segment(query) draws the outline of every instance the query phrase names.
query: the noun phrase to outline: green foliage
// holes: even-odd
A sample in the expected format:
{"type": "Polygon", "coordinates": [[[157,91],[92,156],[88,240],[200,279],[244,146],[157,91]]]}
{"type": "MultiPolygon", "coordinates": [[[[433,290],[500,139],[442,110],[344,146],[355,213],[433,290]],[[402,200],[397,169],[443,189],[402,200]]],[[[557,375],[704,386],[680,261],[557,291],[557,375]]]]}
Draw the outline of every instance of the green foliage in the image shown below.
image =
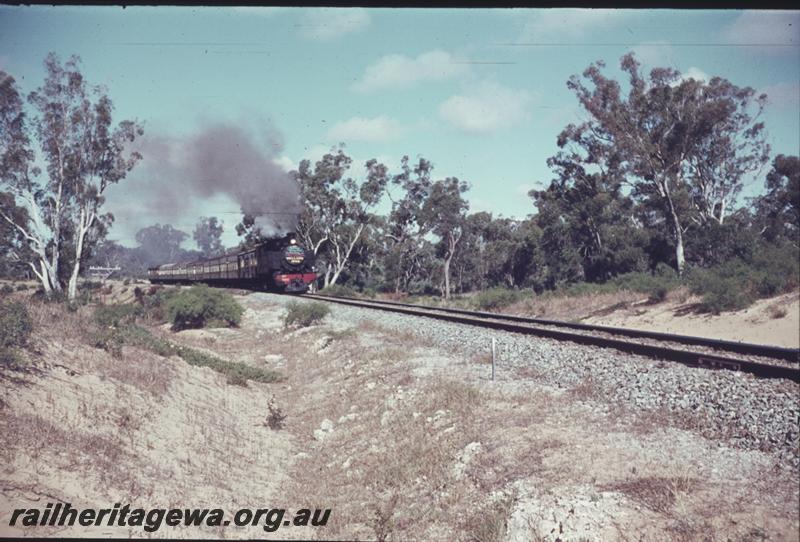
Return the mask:
{"type": "Polygon", "coordinates": [[[367,298],[373,299],[377,296],[377,291],[373,288],[366,288],[362,293],[363,296],[367,298]]]}
{"type": "Polygon", "coordinates": [[[32,321],[28,312],[24,304],[16,301],[4,302],[0,304],[0,347],[6,348],[21,347],[27,346],[33,327],[32,321]]]}
{"type": "Polygon", "coordinates": [[[281,378],[279,373],[255,367],[239,362],[233,362],[221,359],[209,354],[181,345],[177,345],[159,337],[155,336],[145,329],[138,326],[129,326],[123,335],[125,343],[145,349],[162,356],[176,355],[191,365],[207,367],[226,376],[228,383],[236,385],[245,386],[248,380],[267,383],[279,381],[281,378]]]}
{"type": "Polygon", "coordinates": [[[175,289],[165,289],[161,287],[152,287],[145,293],[137,287],[134,292],[136,300],[142,307],[143,314],[151,323],[163,323],[167,322],[167,304],[171,299],[179,294],[179,290],[175,289]]]}
{"type": "Polygon", "coordinates": [[[330,312],[329,306],[323,303],[315,302],[303,302],[291,301],[287,306],[287,313],[284,318],[284,323],[286,327],[294,325],[298,327],[306,327],[319,322],[323,320],[330,312]]]}
{"type": "Polygon", "coordinates": [[[28,290],[28,286],[25,284],[19,284],[16,289],[18,291],[24,291],[28,290]]]}
{"type": "Polygon", "coordinates": [[[612,279],[611,284],[621,290],[628,290],[642,293],[648,295],[651,301],[663,301],[666,297],[668,292],[680,286],[681,282],[676,272],[670,267],[662,263],[657,268],[655,273],[637,272],[624,274],[612,279]]]}
{"type": "Polygon", "coordinates": [[[138,347],[164,357],[176,355],[191,365],[207,367],[226,376],[228,383],[245,387],[248,380],[267,383],[279,381],[281,377],[280,373],[251,366],[243,363],[224,360],[217,357],[182,345],[178,345],[154,335],[145,328],[135,324],[135,316],[141,314],[141,308],[134,305],[114,305],[97,308],[95,314],[95,320],[100,328],[91,338],[93,346],[107,351],[116,358],[121,357],[123,345],[138,347]]]}
{"type": "Polygon", "coordinates": [[[756,221],[765,238],[769,241],[775,241],[781,238],[796,242],[800,231],[800,157],[780,154],[774,158],[771,171],[766,176],[766,193],[755,200],[754,205],[756,221]]]}
{"type": "Polygon", "coordinates": [[[597,294],[605,294],[614,293],[625,290],[646,294],[652,302],[663,301],[669,292],[679,287],[682,283],[676,272],[668,265],[663,263],[658,265],[654,273],[644,272],[632,272],[619,275],[608,281],[603,283],[579,282],[568,285],[558,289],[556,294],[572,297],[597,294]]]}
{"type": "Polygon", "coordinates": [[[229,293],[219,290],[210,288],[205,285],[198,285],[186,290],[182,290],[167,301],[166,308],[168,320],[172,322],[173,329],[177,330],[195,328],[201,328],[212,322],[225,324],[231,326],[236,326],[240,323],[243,309],[229,293]]]}
{"type": "Polygon", "coordinates": [[[728,310],[737,310],[747,307],[755,300],[753,278],[750,267],[740,261],[730,262],[711,269],[692,269],[689,275],[690,288],[693,293],[702,295],[702,309],[715,314],[728,310]]]}
{"type": "Polygon", "coordinates": [[[115,304],[113,305],[101,305],[95,309],[94,317],[98,325],[104,328],[116,327],[120,327],[134,322],[137,316],[141,314],[141,308],[131,304],[115,304]]]}
{"type": "Polygon", "coordinates": [[[9,349],[0,347],[0,367],[5,367],[14,368],[23,365],[24,360],[17,350],[13,349],[9,349]]]}
{"type": "Polygon", "coordinates": [[[323,295],[335,297],[357,297],[358,294],[355,289],[348,286],[338,284],[334,284],[326,287],[319,291],[320,295],[323,295]]]}
{"type": "Polygon", "coordinates": [[[22,360],[17,351],[18,348],[23,348],[27,346],[33,329],[33,323],[24,304],[14,301],[0,303],[0,365],[13,367],[21,364],[22,360]]]}
{"type": "Polygon", "coordinates": [[[122,347],[125,342],[125,331],[118,328],[111,328],[105,327],[92,334],[90,341],[94,347],[107,351],[115,358],[122,358],[122,347]]]}
{"type": "Polygon", "coordinates": [[[0,293],[7,295],[8,295],[14,292],[14,288],[8,284],[4,284],[0,289],[0,293]]]}
{"type": "Polygon", "coordinates": [[[492,310],[507,306],[522,300],[526,297],[525,293],[521,291],[508,289],[500,287],[496,287],[478,293],[473,299],[473,303],[476,309],[481,310],[492,310]]]}
{"type": "Polygon", "coordinates": [[[693,269],[689,276],[689,280],[691,291],[702,296],[702,305],[704,309],[715,314],[728,310],[738,310],[746,307],[759,298],[779,294],[797,287],[800,282],[800,250],[789,245],[783,246],[767,245],[759,248],[750,262],[740,259],[735,259],[709,269],[693,269]]]}
{"type": "Polygon", "coordinates": [[[224,253],[224,248],[221,241],[221,236],[224,230],[222,225],[216,217],[201,217],[200,221],[196,225],[193,234],[193,238],[197,243],[204,257],[208,258],[220,255],[224,253]]]}

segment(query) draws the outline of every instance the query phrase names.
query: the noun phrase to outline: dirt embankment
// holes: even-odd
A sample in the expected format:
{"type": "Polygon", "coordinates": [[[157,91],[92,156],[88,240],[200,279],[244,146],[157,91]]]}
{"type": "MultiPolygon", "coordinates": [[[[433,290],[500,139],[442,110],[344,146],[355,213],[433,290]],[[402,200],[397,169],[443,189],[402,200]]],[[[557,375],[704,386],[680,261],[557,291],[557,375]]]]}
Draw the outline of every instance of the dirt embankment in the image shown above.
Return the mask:
{"type": "Polygon", "coordinates": [[[583,320],[585,322],[679,334],[708,337],[743,342],[796,348],[800,347],[800,291],[771,298],[759,300],[744,310],[727,312],[717,315],[700,313],[695,310],[699,300],[694,298],[685,298],[674,296],[663,303],[652,305],[643,302],[608,314],[591,316],[583,320]]]}
{"type": "Polygon", "coordinates": [[[500,311],[509,313],[594,324],[704,337],[726,340],[796,348],[800,347],[800,291],[760,300],[744,310],[726,312],[716,315],[700,311],[700,298],[689,294],[684,287],[669,293],[664,301],[652,303],[645,295],[627,291],[559,297],[536,297],[518,303],[500,311]]]}
{"type": "MultiPolygon", "coordinates": [[[[287,380],[278,384],[227,385],[221,374],[126,347],[118,360],[86,343],[88,315],[32,305],[37,326],[35,365],[24,372],[3,371],[0,383],[0,445],[4,462],[0,477],[0,534],[50,536],[149,536],[140,529],[88,528],[8,528],[9,513],[15,508],[42,507],[48,502],[66,501],[75,506],[111,507],[116,501],[146,507],[221,507],[230,513],[242,507],[331,508],[327,527],[280,529],[278,538],[413,540],[698,540],[798,540],[797,472],[787,472],[770,453],[741,450],[670,425],[653,413],[645,422],[625,410],[597,408],[602,400],[580,386],[570,390],[544,386],[521,370],[490,383],[484,357],[466,358],[374,322],[349,322],[332,315],[324,325],[298,330],[282,329],[283,298],[259,294],[237,297],[247,309],[241,328],[167,333],[173,341],[282,373],[287,380]],[[274,397],[274,405],[286,415],[284,430],[266,427],[267,402],[274,397]]],[[[153,536],[249,538],[266,536],[258,527],[163,528],[153,536]]]]}

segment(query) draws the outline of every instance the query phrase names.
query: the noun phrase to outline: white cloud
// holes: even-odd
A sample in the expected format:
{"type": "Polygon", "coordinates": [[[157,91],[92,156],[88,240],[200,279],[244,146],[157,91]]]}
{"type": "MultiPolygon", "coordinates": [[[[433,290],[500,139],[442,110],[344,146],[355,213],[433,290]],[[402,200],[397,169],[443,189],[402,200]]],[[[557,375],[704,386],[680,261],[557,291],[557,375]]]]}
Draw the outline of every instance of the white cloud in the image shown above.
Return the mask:
{"type": "Polygon", "coordinates": [[[527,109],[533,99],[528,92],[509,88],[493,83],[484,83],[462,94],[452,96],[440,105],[439,114],[442,119],[463,132],[475,134],[495,132],[499,129],[511,126],[527,119],[529,114],[527,109]]]}
{"type": "Polygon", "coordinates": [[[319,8],[308,13],[301,24],[301,33],[304,37],[316,40],[325,41],[334,39],[344,35],[362,30],[370,24],[370,16],[364,8],[319,8]]]}
{"type": "Polygon", "coordinates": [[[731,23],[722,29],[723,38],[732,43],[756,46],[764,45],[777,52],[797,52],[796,47],[800,43],[800,13],[789,11],[752,10],[744,12],[731,23]],[[773,47],[791,45],[795,47],[773,47]]]}
{"type": "Polygon", "coordinates": [[[693,79],[697,81],[701,81],[706,82],[710,80],[710,76],[698,68],[693,66],[684,73],[682,75],[684,79],[693,79]]]}
{"type": "Polygon", "coordinates": [[[711,77],[699,68],[693,66],[681,74],[679,78],[669,86],[675,87],[679,86],[682,82],[691,79],[701,83],[707,83],[710,81],[711,77]]]}
{"type": "Polygon", "coordinates": [[[284,155],[284,156],[277,157],[272,160],[272,162],[280,167],[286,172],[289,172],[297,169],[297,164],[290,158],[284,155]]]}
{"type": "Polygon", "coordinates": [[[453,56],[447,52],[439,50],[434,50],[420,54],[415,58],[397,54],[383,56],[374,64],[368,66],[362,78],[352,86],[353,90],[364,92],[387,89],[408,88],[421,81],[442,80],[453,78],[465,74],[467,70],[467,65],[455,63],[453,56]]]}
{"type": "Polygon", "coordinates": [[[760,90],[760,93],[765,93],[768,97],[768,103],[776,108],[783,109],[791,109],[796,111],[800,106],[800,83],[794,82],[783,82],[768,86],[760,90]]]}
{"type": "Polygon", "coordinates": [[[327,132],[327,140],[335,142],[341,142],[348,143],[352,141],[381,142],[394,139],[402,133],[403,129],[399,122],[384,115],[375,118],[353,117],[345,121],[337,123],[327,132]]]}
{"type": "Polygon", "coordinates": [[[543,9],[538,11],[524,24],[520,38],[521,41],[546,42],[562,42],[566,39],[572,39],[582,37],[590,31],[607,32],[631,17],[634,13],[628,10],[608,9],[570,8],[572,9],[543,9]]]}

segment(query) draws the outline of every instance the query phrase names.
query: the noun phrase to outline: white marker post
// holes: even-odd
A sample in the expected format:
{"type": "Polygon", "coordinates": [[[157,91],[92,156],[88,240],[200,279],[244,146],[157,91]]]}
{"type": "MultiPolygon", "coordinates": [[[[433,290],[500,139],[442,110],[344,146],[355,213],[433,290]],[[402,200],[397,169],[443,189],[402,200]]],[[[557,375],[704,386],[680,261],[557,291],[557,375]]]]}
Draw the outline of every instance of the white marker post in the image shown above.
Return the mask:
{"type": "Polygon", "coordinates": [[[495,382],[495,370],[496,348],[496,339],[492,337],[492,365],[491,380],[495,382]]]}

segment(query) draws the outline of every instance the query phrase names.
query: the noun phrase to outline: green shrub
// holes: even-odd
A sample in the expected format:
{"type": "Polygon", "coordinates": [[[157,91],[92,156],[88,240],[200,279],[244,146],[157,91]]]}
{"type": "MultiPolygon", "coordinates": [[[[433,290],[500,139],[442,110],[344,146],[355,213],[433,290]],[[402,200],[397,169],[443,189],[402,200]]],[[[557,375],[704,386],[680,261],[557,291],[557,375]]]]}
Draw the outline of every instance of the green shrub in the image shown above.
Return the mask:
{"type": "Polygon", "coordinates": [[[23,347],[27,346],[30,337],[33,329],[32,321],[26,307],[23,303],[15,301],[0,303],[0,347],[9,348],[23,347]]]}
{"type": "Polygon", "coordinates": [[[14,292],[14,288],[8,284],[4,284],[0,289],[0,293],[7,295],[8,295],[14,292]]]}
{"type": "Polygon", "coordinates": [[[122,346],[127,344],[166,357],[176,355],[191,365],[207,367],[226,376],[228,384],[246,386],[248,380],[267,383],[280,381],[283,377],[277,372],[252,366],[239,362],[227,361],[197,350],[170,342],[151,333],[143,327],[131,323],[121,327],[100,329],[93,337],[93,346],[108,351],[113,357],[120,357],[122,353],[122,346]]]}
{"type": "Polygon", "coordinates": [[[21,284],[17,286],[16,290],[19,291],[24,291],[28,290],[28,286],[25,284],[21,284]]]}
{"type": "Polygon", "coordinates": [[[319,322],[331,312],[329,306],[323,303],[315,302],[302,302],[292,301],[287,306],[287,313],[283,320],[286,327],[293,325],[300,327],[306,327],[319,322]]]}
{"type": "Polygon", "coordinates": [[[634,272],[621,275],[612,279],[611,284],[621,290],[627,290],[647,294],[651,301],[663,301],[666,297],[668,292],[680,286],[681,282],[675,270],[665,264],[659,264],[654,273],[640,272],[634,272]]]}
{"type": "Polygon", "coordinates": [[[97,307],[94,314],[95,320],[101,328],[120,327],[133,323],[137,316],[141,315],[141,309],[135,305],[129,304],[117,304],[113,305],[102,305],[97,307]]]}
{"type": "Polygon", "coordinates": [[[790,291],[800,285],[800,248],[787,244],[781,246],[777,245],[763,245],[754,253],[752,266],[761,272],[758,283],[758,295],[766,297],[790,291]]]}
{"type": "Polygon", "coordinates": [[[320,290],[319,293],[321,295],[325,295],[335,297],[356,297],[357,295],[356,290],[348,286],[336,284],[330,285],[320,290]]]}
{"type": "Polygon", "coordinates": [[[123,337],[125,343],[145,349],[162,356],[169,356],[176,355],[191,365],[207,367],[226,376],[228,383],[243,386],[250,380],[267,383],[279,381],[283,377],[278,373],[273,371],[252,366],[239,362],[226,361],[209,354],[180,345],[175,344],[154,335],[142,327],[132,325],[125,329],[123,337]]]}
{"type": "Polygon", "coordinates": [[[728,310],[737,310],[745,308],[758,298],[776,295],[797,287],[800,280],[800,252],[796,247],[786,246],[765,245],[758,248],[752,257],[752,261],[746,261],[738,258],[708,269],[692,269],[689,274],[690,289],[694,293],[702,296],[701,308],[715,314],[728,310]]]}
{"type": "Polygon", "coordinates": [[[32,321],[24,304],[17,302],[5,302],[0,304],[0,365],[13,367],[21,364],[22,359],[16,350],[27,346],[33,329],[32,321]]]}
{"type": "Polygon", "coordinates": [[[226,292],[210,288],[204,284],[181,291],[169,299],[166,304],[167,319],[172,322],[173,329],[177,330],[204,327],[212,322],[216,324],[223,323],[230,326],[236,326],[240,323],[243,309],[234,299],[231,295],[226,292]]]}
{"type": "Polygon", "coordinates": [[[134,292],[137,301],[141,304],[144,315],[149,321],[157,323],[166,323],[168,318],[167,309],[167,305],[169,301],[180,293],[178,289],[164,289],[160,288],[156,289],[151,288],[146,295],[140,290],[139,296],[134,292]]]}
{"type": "Polygon", "coordinates": [[[119,359],[122,355],[122,347],[125,342],[125,336],[124,331],[117,328],[103,328],[92,335],[91,341],[93,346],[104,350],[110,353],[114,357],[119,359]]]}
{"type": "Polygon", "coordinates": [[[377,291],[373,288],[366,288],[362,293],[363,296],[367,298],[374,299],[377,295],[377,291]]]}
{"type": "Polygon", "coordinates": [[[692,269],[689,275],[689,283],[691,292],[702,296],[701,309],[718,315],[722,311],[742,309],[750,305],[756,298],[752,277],[747,266],[741,262],[730,262],[711,269],[692,269]]]}
{"type": "Polygon", "coordinates": [[[500,287],[497,287],[479,292],[472,300],[474,306],[480,310],[491,310],[507,306],[522,300],[526,296],[524,292],[517,290],[513,290],[500,287]]]}

